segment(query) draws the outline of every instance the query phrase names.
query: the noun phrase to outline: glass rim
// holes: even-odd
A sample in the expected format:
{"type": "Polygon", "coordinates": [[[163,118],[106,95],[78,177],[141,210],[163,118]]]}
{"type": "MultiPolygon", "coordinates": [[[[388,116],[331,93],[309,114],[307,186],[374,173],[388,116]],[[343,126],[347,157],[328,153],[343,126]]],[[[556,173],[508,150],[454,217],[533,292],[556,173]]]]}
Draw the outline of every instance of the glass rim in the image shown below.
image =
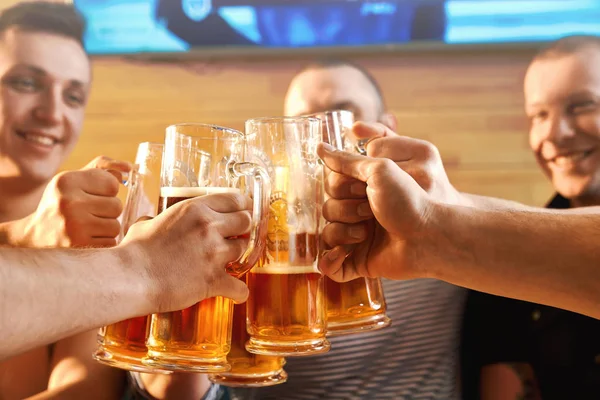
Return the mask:
{"type": "Polygon", "coordinates": [[[327,110],[313,113],[304,115],[307,117],[314,118],[319,118],[316,116],[321,115],[331,115],[339,113],[342,114],[346,113],[350,114],[354,117],[354,113],[352,111],[343,109],[334,109],[330,110],[327,110]]]}
{"type": "Polygon", "coordinates": [[[160,142],[144,141],[146,142],[141,142],[138,144],[138,148],[143,147],[164,147],[165,144],[160,142]]]}
{"type": "Polygon", "coordinates": [[[282,122],[286,123],[297,122],[320,122],[319,118],[308,116],[277,116],[275,117],[263,117],[251,118],[246,120],[246,124],[249,123],[265,123],[282,122]]]}
{"type": "Polygon", "coordinates": [[[210,128],[211,130],[215,130],[232,134],[232,136],[238,136],[243,139],[244,133],[236,129],[222,126],[214,124],[202,123],[177,123],[169,125],[166,129],[166,133],[174,133],[180,135],[198,139],[217,140],[223,140],[223,139],[210,136],[202,136],[179,132],[177,130],[178,127],[195,127],[210,128]]]}

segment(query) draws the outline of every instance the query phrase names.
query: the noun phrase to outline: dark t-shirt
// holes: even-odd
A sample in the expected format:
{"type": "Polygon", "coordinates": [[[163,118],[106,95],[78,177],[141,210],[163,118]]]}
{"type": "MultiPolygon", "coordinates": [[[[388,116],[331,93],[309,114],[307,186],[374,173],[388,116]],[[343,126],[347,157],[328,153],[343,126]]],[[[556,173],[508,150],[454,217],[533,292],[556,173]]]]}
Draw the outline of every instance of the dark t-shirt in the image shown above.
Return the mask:
{"type": "MultiPolygon", "coordinates": [[[[471,290],[467,300],[463,328],[461,353],[463,396],[464,400],[479,399],[479,380],[481,368],[486,365],[501,363],[528,363],[533,367],[543,400],[561,399],[594,400],[600,399],[600,321],[589,317],[556,308],[491,295],[471,290]]],[[[569,201],[558,195],[548,204],[548,208],[569,209],[569,201]]]]}

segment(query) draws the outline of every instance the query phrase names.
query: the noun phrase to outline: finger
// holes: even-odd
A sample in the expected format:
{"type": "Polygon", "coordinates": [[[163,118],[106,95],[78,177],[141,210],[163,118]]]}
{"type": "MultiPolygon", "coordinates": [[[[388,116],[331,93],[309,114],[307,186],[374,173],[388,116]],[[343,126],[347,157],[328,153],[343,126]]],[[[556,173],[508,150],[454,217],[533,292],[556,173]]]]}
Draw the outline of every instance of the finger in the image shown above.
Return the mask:
{"type": "Polygon", "coordinates": [[[330,170],[356,179],[363,182],[366,182],[368,178],[368,174],[365,173],[369,164],[373,162],[372,158],[337,150],[333,147],[325,143],[320,143],[317,148],[317,152],[319,156],[330,170]]]}
{"type": "Polygon", "coordinates": [[[366,198],[366,184],[353,178],[332,171],[327,176],[325,183],[325,191],[330,196],[337,199],[360,198],[366,198]]]}
{"type": "Polygon", "coordinates": [[[346,249],[342,246],[336,246],[336,247],[324,254],[319,258],[318,267],[320,271],[336,282],[346,282],[360,277],[355,268],[353,268],[354,263],[348,262],[351,258],[347,258],[347,254],[346,249]]]}
{"type": "Polygon", "coordinates": [[[368,233],[368,227],[364,222],[353,224],[348,224],[336,222],[327,224],[323,229],[322,239],[327,245],[333,248],[339,245],[344,245],[360,243],[367,239],[368,233]]]}
{"type": "Polygon", "coordinates": [[[358,121],[353,124],[352,130],[352,134],[358,139],[373,139],[379,137],[397,136],[397,134],[385,125],[381,123],[375,122],[370,122],[358,121]]]}
{"type": "Polygon", "coordinates": [[[100,169],[87,169],[89,170],[73,171],[74,174],[78,174],[78,182],[80,189],[86,193],[93,195],[111,197],[117,196],[120,186],[120,181],[116,176],[107,171],[100,169]]]}
{"type": "Polygon", "coordinates": [[[247,196],[242,194],[236,190],[236,192],[228,193],[212,194],[194,199],[191,201],[201,201],[202,203],[218,213],[233,213],[245,210],[252,210],[252,200],[247,196]]]}
{"type": "Polygon", "coordinates": [[[91,214],[97,217],[104,218],[118,218],[121,214],[123,210],[123,205],[120,199],[116,197],[107,197],[95,195],[88,195],[81,200],[85,203],[84,208],[91,214]]]}
{"type": "Polygon", "coordinates": [[[94,218],[88,225],[86,228],[88,231],[91,237],[100,239],[101,238],[109,238],[111,239],[116,237],[120,234],[121,226],[119,222],[115,219],[105,218],[94,218]]]}
{"type": "Polygon", "coordinates": [[[322,210],[324,218],[329,221],[334,222],[354,223],[366,220],[373,217],[373,213],[367,199],[328,199],[323,206],[322,210]]]}
{"type": "Polygon", "coordinates": [[[116,239],[112,238],[107,238],[101,237],[103,238],[91,238],[89,242],[89,243],[84,246],[79,246],[82,247],[98,247],[96,248],[105,247],[112,247],[116,246],[116,239]]]}
{"type": "Polygon", "coordinates": [[[243,210],[245,211],[240,211],[223,214],[221,213],[215,213],[213,223],[220,235],[226,238],[243,236],[249,233],[252,222],[252,218],[250,212],[243,210]]]}
{"type": "Polygon", "coordinates": [[[247,300],[249,292],[245,283],[240,280],[229,275],[223,269],[223,273],[219,275],[217,279],[209,286],[209,297],[221,296],[233,299],[234,302],[238,304],[245,302],[247,300]]]}
{"type": "Polygon", "coordinates": [[[233,262],[239,260],[248,248],[249,239],[244,237],[239,238],[230,238],[226,239],[226,245],[227,247],[225,259],[229,262],[233,262]]]}
{"type": "Polygon", "coordinates": [[[126,161],[117,160],[106,156],[98,156],[87,164],[83,169],[93,169],[95,168],[108,170],[108,169],[124,173],[130,172],[133,166],[133,164],[126,161]]]}
{"type": "Polygon", "coordinates": [[[376,158],[388,158],[396,162],[400,162],[414,160],[426,160],[439,155],[436,147],[429,142],[419,139],[412,138],[404,136],[395,136],[393,137],[382,137],[370,140],[366,146],[368,156],[376,158]]]}

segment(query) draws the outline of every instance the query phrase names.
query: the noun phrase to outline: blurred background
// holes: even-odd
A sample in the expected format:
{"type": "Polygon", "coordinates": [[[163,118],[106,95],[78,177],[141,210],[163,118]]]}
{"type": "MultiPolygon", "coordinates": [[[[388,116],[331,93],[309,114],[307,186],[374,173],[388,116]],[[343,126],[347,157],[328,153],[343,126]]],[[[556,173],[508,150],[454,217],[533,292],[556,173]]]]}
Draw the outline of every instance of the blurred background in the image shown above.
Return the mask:
{"type": "MultiPolygon", "coordinates": [[[[132,161],[139,141],[162,141],[166,125],[179,122],[207,122],[242,129],[247,118],[282,114],[284,94],[293,75],[311,60],[333,55],[362,64],[380,82],[389,110],[398,117],[399,133],[429,140],[439,147],[451,179],[460,190],[512,199],[541,206],[549,197],[552,190],[540,173],[527,144],[528,125],[523,108],[522,82],[526,67],[537,47],[545,42],[572,33],[600,33],[600,2],[592,0],[553,1],[499,0],[401,0],[391,1],[327,0],[313,1],[291,0],[73,0],[89,22],[85,45],[94,57],[94,83],[81,142],[64,169],[79,168],[99,154],[132,161]]],[[[10,6],[18,1],[2,0],[0,6],[10,6]]]]}

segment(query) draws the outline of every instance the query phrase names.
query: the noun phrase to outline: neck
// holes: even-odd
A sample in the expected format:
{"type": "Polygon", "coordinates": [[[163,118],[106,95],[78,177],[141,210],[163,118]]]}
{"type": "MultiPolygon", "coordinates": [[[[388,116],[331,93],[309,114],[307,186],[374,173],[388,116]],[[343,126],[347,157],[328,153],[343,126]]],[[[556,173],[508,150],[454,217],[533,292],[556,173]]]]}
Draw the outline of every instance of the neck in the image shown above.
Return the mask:
{"type": "Polygon", "coordinates": [[[37,207],[48,182],[38,183],[24,183],[22,178],[0,178],[0,195],[2,199],[0,202],[0,223],[21,219],[33,213],[37,207]]]}

